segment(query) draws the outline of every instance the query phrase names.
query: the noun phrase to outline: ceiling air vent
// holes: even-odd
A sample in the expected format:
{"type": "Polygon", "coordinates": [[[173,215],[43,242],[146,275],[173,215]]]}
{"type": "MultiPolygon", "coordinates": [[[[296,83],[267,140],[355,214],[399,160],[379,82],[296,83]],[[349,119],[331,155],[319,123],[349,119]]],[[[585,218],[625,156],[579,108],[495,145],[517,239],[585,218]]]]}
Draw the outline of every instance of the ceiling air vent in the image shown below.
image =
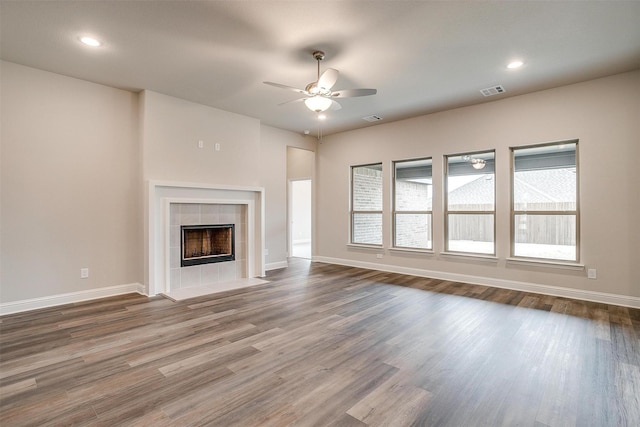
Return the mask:
{"type": "Polygon", "coordinates": [[[499,94],[506,92],[506,91],[503,86],[499,85],[498,85],[496,86],[495,86],[483,89],[480,90],[483,96],[487,97],[499,94]]]}
{"type": "Polygon", "coordinates": [[[371,115],[371,116],[364,117],[363,119],[369,122],[374,122],[382,120],[383,119],[379,116],[375,115],[371,115]]]}

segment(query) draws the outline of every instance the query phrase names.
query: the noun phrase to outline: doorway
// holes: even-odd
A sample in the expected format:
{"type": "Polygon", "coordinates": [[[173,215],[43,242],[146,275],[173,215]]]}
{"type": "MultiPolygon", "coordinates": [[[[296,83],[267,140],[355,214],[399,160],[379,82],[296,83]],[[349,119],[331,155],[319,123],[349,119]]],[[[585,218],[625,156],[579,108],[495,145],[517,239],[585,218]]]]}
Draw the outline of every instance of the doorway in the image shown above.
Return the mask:
{"type": "Polygon", "coordinates": [[[290,253],[292,257],[311,259],[312,255],[312,187],[310,179],[290,180],[290,253]]]}

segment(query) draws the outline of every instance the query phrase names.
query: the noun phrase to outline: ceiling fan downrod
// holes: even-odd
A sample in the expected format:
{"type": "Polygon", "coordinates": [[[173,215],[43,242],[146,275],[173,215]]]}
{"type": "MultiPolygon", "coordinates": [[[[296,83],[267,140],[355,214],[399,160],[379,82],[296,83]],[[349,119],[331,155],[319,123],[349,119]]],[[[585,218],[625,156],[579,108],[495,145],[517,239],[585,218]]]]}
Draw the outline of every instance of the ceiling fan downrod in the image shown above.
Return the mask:
{"type": "Polygon", "coordinates": [[[320,77],[320,61],[324,59],[325,55],[325,53],[321,51],[314,51],[312,55],[316,59],[317,63],[317,80],[315,81],[319,81],[320,77]]]}

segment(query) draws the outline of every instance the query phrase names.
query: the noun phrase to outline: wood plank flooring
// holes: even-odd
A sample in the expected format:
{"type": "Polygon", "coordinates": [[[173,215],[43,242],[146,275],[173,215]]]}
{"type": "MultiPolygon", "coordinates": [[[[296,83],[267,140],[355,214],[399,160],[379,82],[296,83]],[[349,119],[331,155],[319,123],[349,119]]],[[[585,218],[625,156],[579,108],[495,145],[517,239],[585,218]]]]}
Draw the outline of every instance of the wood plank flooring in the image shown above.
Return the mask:
{"type": "Polygon", "coordinates": [[[518,426],[640,426],[640,310],[485,287],[297,260],[288,268],[271,272],[265,285],[177,302],[160,297],[148,298],[136,294],[0,317],[0,422],[1,426],[95,425],[110,426],[518,426]]]}

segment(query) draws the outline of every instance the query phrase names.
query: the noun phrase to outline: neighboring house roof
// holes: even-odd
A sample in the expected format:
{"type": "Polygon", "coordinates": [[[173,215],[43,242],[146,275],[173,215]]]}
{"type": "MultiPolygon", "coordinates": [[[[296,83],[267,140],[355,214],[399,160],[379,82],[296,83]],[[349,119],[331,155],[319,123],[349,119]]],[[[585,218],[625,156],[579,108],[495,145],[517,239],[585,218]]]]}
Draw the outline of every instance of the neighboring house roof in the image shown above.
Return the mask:
{"type": "Polygon", "coordinates": [[[477,207],[489,204],[486,202],[493,200],[494,188],[495,188],[493,175],[481,175],[476,179],[459,187],[448,194],[448,200],[449,206],[465,205],[468,206],[472,205],[477,207]]]}
{"type": "MultiPolygon", "coordinates": [[[[515,177],[514,183],[516,198],[516,204],[526,202],[533,204],[562,203],[575,202],[576,198],[575,171],[567,169],[551,169],[547,170],[529,171],[518,172],[515,177]]],[[[487,205],[487,201],[493,199],[494,181],[492,176],[484,175],[452,191],[448,196],[449,206],[464,205],[487,205]]]]}
{"type": "MultiPolygon", "coordinates": [[[[533,171],[525,171],[517,172],[514,183],[517,195],[527,193],[527,198],[529,202],[533,202],[538,201],[542,203],[555,202],[575,202],[576,198],[576,176],[575,169],[559,168],[561,169],[553,169],[533,171]]],[[[521,202],[521,200],[516,199],[516,203],[521,202]]]]}

